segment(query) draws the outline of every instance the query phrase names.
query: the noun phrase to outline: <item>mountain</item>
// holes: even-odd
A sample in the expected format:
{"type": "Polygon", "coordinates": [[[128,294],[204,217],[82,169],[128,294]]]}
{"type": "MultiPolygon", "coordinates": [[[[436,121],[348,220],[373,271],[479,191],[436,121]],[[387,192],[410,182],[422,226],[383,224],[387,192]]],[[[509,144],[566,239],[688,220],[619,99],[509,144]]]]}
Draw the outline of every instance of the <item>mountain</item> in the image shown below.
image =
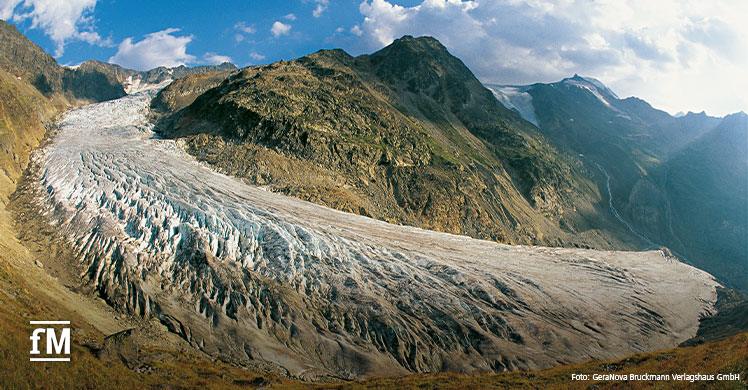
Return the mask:
{"type": "Polygon", "coordinates": [[[640,247],[668,246],[679,256],[719,276],[721,280],[737,288],[748,289],[748,280],[742,271],[748,262],[746,203],[745,193],[748,176],[745,162],[747,133],[742,123],[743,113],[721,118],[691,112],[675,117],[654,108],[643,100],[633,97],[621,99],[597,80],[576,75],[556,83],[524,86],[490,86],[501,102],[528,118],[536,121],[541,132],[556,146],[571,153],[580,154],[592,171],[597,167],[602,174],[597,181],[602,189],[609,185],[612,205],[625,223],[641,237],[640,247]]]}
{"type": "Polygon", "coordinates": [[[142,85],[157,84],[169,79],[207,72],[236,70],[235,66],[229,63],[216,66],[158,68],[144,72],[133,71],[116,65],[93,61],[87,61],[74,68],[62,67],[46,52],[23,35],[11,24],[0,20],[0,103],[0,188],[0,199],[5,203],[27,163],[31,150],[37,146],[44,136],[46,124],[58,113],[72,106],[115,99],[126,95],[127,91],[142,85]]]}
{"type": "Polygon", "coordinates": [[[496,95],[502,100],[523,108],[520,112],[530,113],[529,117],[535,120],[545,136],[561,149],[583,154],[588,161],[593,161],[603,166],[614,179],[611,190],[615,201],[619,204],[628,198],[631,189],[638,179],[672,153],[715,126],[717,122],[716,118],[705,118],[694,127],[697,118],[691,116],[676,118],[652,107],[642,99],[632,98],[621,99],[597,80],[576,75],[556,83],[514,87],[490,86],[496,95]]]}
{"type": "Polygon", "coordinates": [[[117,81],[96,69],[86,67],[78,69],[65,68],[58,65],[56,61],[39,47],[17,31],[13,25],[0,21],[0,68],[13,75],[29,83],[47,97],[60,97],[72,102],[77,101],[87,102],[108,100],[124,96],[126,91],[117,81]]]}
{"type": "Polygon", "coordinates": [[[145,71],[137,71],[98,61],[87,61],[75,67],[62,67],[48,54],[24,36],[12,25],[0,19],[0,68],[11,74],[28,82],[47,97],[60,96],[71,102],[95,102],[115,99],[144,86],[184,77],[186,75],[217,71],[232,71],[237,69],[233,64],[227,63],[216,65],[189,67],[183,65],[171,68],[160,67],[145,71]]]}
{"type": "Polygon", "coordinates": [[[121,66],[93,60],[88,60],[75,67],[75,71],[92,72],[96,72],[105,75],[106,78],[112,80],[121,85],[127,93],[131,93],[136,92],[154,85],[160,84],[166,81],[177,80],[189,75],[193,75],[218,72],[225,72],[229,73],[237,70],[236,66],[230,63],[225,63],[217,65],[208,65],[189,67],[182,65],[175,67],[168,68],[163,66],[144,71],[138,71],[121,67],[121,66]]]}
{"type": "Polygon", "coordinates": [[[672,237],[667,243],[676,251],[688,254],[688,258],[693,264],[714,274],[734,287],[747,288],[748,284],[748,229],[748,116],[744,112],[725,117],[717,127],[690,144],[663,164],[660,175],[660,186],[669,206],[669,227],[672,237]]]}
{"type": "MultiPolygon", "coordinates": [[[[188,152],[228,173],[284,193],[346,211],[388,221],[510,243],[610,247],[621,243],[603,230],[614,224],[600,214],[607,215],[599,194],[574,157],[558,153],[532,125],[497,102],[459,59],[453,57],[436,39],[405,37],[373,54],[353,57],[341,50],[325,50],[295,60],[244,69],[198,97],[192,104],[162,119],[157,130],[165,137],[184,139],[188,152]]],[[[168,95],[177,84],[163,89],[168,95]]]]}
{"type": "Polygon", "coordinates": [[[14,26],[0,20],[0,206],[0,214],[4,213],[10,195],[15,189],[17,182],[27,165],[31,152],[41,141],[46,131],[45,126],[59,112],[68,107],[68,102],[62,95],[62,71],[53,58],[17,31],[14,26]],[[51,96],[51,89],[59,90],[57,94],[51,96]],[[44,80],[56,80],[52,85],[44,80]]]}
{"type": "Polygon", "coordinates": [[[534,118],[540,130],[558,147],[582,155],[585,161],[599,164],[614,178],[611,187],[614,202],[619,205],[627,199],[634,184],[672,150],[697,137],[707,129],[675,137],[671,133],[677,129],[676,120],[663,111],[656,110],[643,101],[635,98],[621,99],[596,79],[574,76],[555,83],[524,86],[490,86],[495,95],[510,105],[524,107],[521,111],[534,118]],[[679,138],[678,146],[667,141],[679,138]]]}
{"type": "Polygon", "coordinates": [[[2,45],[0,49],[0,67],[7,72],[15,77],[19,77],[23,80],[35,86],[39,91],[47,93],[53,90],[62,91],[62,70],[53,58],[24,36],[12,25],[4,21],[0,21],[0,41],[2,45]]]}

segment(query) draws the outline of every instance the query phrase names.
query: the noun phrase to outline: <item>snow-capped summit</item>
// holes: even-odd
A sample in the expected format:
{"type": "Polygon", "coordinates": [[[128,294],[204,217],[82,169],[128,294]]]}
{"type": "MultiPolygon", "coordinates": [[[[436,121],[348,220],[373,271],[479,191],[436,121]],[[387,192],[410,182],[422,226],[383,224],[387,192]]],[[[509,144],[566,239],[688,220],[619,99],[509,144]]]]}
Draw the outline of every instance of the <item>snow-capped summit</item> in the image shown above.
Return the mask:
{"type": "Polygon", "coordinates": [[[504,106],[518,113],[526,120],[539,127],[539,121],[536,113],[537,107],[534,106],[533,96],[539,90],[547,87],[564,89],[561,87],[572,88],[578,88],[587,92],[593,96],[605,106],[609,109],[613,110],[616,114],[626,118],[628,116],[620,110],[618,103],[621,99],[610,89],[597,79],[574,74],[572,77],[565,78],[560,81],[548,84],[535,84],[522,86],[518,85],[496,85],[488,84],[486,86],[504,106]]]}
{"type": "Polygon", "coordinates": [[[597,79],[589,77],[583,77],[575,73],[573,77],[564,79],[560,83],[562,84],[571,85],[586,89],[588,90],[606,105],[610,106],[612,101],[619,100],[619,97],[610,89],[597,79]]]}

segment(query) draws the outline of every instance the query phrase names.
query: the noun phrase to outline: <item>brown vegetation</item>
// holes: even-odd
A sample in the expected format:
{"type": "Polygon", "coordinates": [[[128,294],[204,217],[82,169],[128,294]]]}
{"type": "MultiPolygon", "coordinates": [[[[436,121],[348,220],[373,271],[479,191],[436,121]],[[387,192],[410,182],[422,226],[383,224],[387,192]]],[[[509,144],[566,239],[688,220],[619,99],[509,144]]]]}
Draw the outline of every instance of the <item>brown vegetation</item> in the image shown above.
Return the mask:
{"type": "Polygon", "coordinates": [[[385,389],[389,388],[408,389],[558,389],[639,389],[659,388],[676,389],[704,388],[727,389],[745,389],[748,385],[748,333],[743,333],[720,341],[703,344],[696,346],[635,355],[622,359],[603,362],[596,361],[573,365],[567,365],[540,371],[518,372],[473,375],[450,373],[415,375],[400,378],[378,379],[351,383],[317,386],[323,389],[385,389]],[[646,374],[654,374],[703,373],[701,374],[733,373],[741,375],[741,381],[705,382],[632,382],[610,381],[571,381],[571,374],[620,374],[646,374]]]}

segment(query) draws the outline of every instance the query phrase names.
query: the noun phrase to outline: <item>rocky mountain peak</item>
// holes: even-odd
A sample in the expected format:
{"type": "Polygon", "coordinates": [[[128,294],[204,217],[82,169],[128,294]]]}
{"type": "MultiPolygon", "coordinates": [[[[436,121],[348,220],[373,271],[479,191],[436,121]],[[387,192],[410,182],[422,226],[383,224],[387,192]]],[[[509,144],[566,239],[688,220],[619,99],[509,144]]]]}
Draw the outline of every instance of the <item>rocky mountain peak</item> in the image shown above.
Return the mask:
{"type": "Polygon", "coordinates": [[[453,75],[459,74],[473,76],[468,68],[458,59],[450,54],[448,50],[437,40],[431,37],[420,37],[404,36],[386,47],[372,54],[368,57],[380,76],[384,76],[388,79],[402,79],[411,75],[418,74],[422,77],[430,78],[443,76],[448,74],[453,75]]]}
{"type": "Polygon", "coordinates": [[[345,51],[341,49],[323,49],[299,59],[301,62],[309,61],[325,63],[332,61],[337,63],[348,64],[355,58],[345,51]]]}
{"type": "Polygon", "coordinates": [[[421,107],[425,103],[422,99],[426,98],[439,105],[444,105],[455,111],[476,108],[476,113],[480,111],[487,115],[489,111],[500,111],[494,117],[505,117],[514,114],[499,104],[489,90],[485,88],[464,63],[453,55],[436,38],[404,36],[386,47],[370,55],[358,57],[358,60],[363,63],[381,80],[395,90],[410,93],[412,98],[421,100],[421,107]]]}
{"type": "Polygon", "coordinates": [[[431,36],[424,36],[416,37],[409,35],[405,35],[400,38],[395,40],[391,45],[397,47],[421,48],[429,48],[444,51],[448,50],[441,43],[440,41],[435,38],[431,36]]]}
{"type": "MultiPolygon", "coordinates": [[[[742,136],[748,135],[748,116],[745,112],[741,111],[736,113],[730,114],[724,117],[721,122],[718,128],[729,129],[735,136],[744,135],[742,136]]],[[[746,140],[743,138],[743,144],[746,144],[746,140]]]]}
{"type": "Polygon", "coordinates": [[[426,61],[445,56],[452,57],[445,46],[442,45],[437,39],[428,36],[416,37],[407,35],[395,40],[389,45],[371,55],[372,58],[379,59],[397,54],[408,57],[410,59],[417,59],[413,57],[418,55],[421,60],[426,61]]]}

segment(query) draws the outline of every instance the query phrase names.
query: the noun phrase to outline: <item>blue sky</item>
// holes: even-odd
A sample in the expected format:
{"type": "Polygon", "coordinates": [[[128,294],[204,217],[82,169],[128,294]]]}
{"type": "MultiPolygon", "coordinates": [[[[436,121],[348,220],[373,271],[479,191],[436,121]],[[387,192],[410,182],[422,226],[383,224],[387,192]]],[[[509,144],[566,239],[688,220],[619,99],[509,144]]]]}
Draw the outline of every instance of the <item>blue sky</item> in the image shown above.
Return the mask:
{"type": "MultiPolygon", "coordinates": [[[[96,45],[74,39],[65,45],[64,53],[56,59],[62,64],[74,64],[93,58],[106,61],[117,52],[117,44],[128,37],[138,41],[148,34],[172,28],[181,30],[171,34],[177,36],[192,36],[187,52],[197,57],[194,63],[205,62],[204,53],[214,53],[230,57],[239,66],[295,58],[320,49],[345,46],[350,50],[364,50],[350,30],[361,18],[359,11],[359,1],[352,0],[335,2],[334,6],[328,6],[316,17],[312,14],[320,3],[313,1],[254,1],[250,0],[212,1],[201,1],[189,0],[181,2],[104,0],[96,2],[92,13],[94,30],[105,40],[110,40],[112,44],[96,45]],[[276,21],[292,27],[288,33],[277,37],[270,30],[276,21]],[[266,57],[259,61],[259,56],[266,57]]],[[[55,53],[56,43],[40,28],[31,28],[31,21],[27,20],[17,24],[26,35],[51,53],[55,53]]],[[[404,1],[404,5],[415,4],[419,1],[404,1]]]]}
{"type": "Polygon", "coordinates": [[[576,73],[601,79],[621,96],[638,96],[669,112],[705,110],[718,116],[748,108],[748,76],[744,70],[748,68],[748,0],[657,0],[601,1],[583,0],[383,0],[189,1],[59,0],[0,0],[0,18],[16,24],[22,32],[55,56],[61,64],[72,65],[91,58],[137,68],[182,64],[196,65],[229,59],[240,67],[294,58],[324,48],[343,48],[353,55],[374,51],[405,34],[434,36],[465,62],[482,81],[503,84],[523,84],[555,81],[576,73]]]}

